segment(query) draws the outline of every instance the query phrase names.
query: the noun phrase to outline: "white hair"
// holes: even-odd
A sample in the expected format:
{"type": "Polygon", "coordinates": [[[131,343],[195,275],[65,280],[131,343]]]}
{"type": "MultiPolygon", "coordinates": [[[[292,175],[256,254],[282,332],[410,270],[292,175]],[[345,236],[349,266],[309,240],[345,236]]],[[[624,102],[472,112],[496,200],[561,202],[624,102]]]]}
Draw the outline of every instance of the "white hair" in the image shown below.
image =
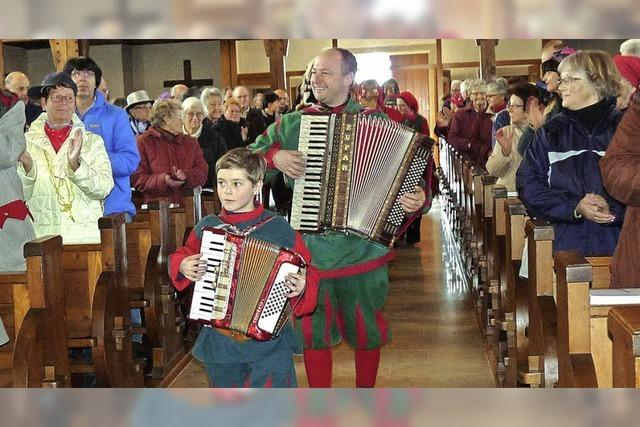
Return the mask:
{"type": "Polygon", "coordinates": [[[627,56],[636,56],[640,57],[640,39],[630,39],[620,44],[620,54],[627,56]]]}
{"type": "Polygon", "coordinates": [[[208,88],[204,88],[201,94],[200,99],[202,103],[206,108],[207,104],[208,106],[209,100],[212,96],[216,96],[223,100],[224,97],[221,91],[221,90],[215,87],[206,87],[208,88]]]}
{"type": "Polygon", "coordinates": [[[450,86],[452,88],[457,85],[460,89],[460,87],[462,83],[462,81],[460,80],[452,80],[450,86]]]}
{"type": "Polygon", "coordinates": [[[200,107],[205,114],[206,116],[207,112],[206,109],[201,101],[196,97],[189,97],[182,102],[182,111],[185,115],[188,111],[194,107],[200,107]]]}

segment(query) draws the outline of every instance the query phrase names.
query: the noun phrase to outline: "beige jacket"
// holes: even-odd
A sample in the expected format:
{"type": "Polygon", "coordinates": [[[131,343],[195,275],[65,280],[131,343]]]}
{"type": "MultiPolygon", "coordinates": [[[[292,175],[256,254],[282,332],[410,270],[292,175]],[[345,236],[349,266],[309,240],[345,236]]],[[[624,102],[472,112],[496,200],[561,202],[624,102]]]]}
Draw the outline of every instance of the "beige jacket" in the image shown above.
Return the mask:
{"type": "Polygon", "coordinates": [[[522,157],[519,153],[517,148],[518,142],[523,132],[522,128],[514,125],[510,125],[505,128],[510,128],[513,134],[512,144],[512,148],[509,156],[504,156],[500,145],[497,141],[486,164],[486,168],[489,174],[498,178],[497,185],[504,185],[508,191],[516,191],[516,173],[522,159],[522,157]]]}
{"type": "Polygon", "coordinates": [[[48,235],[61,235],[65,244],[76,243],[100,243],[98,220],[103,214],[102,200],[109,194],[114,184],[110,162],[102,138],[86,130],[83,124],[74,113],[72,121],[74,129],[57,154],[44,131],[46,113],[44,113],[32,123],[26,135],[27,149],[33,159],[33,167],[28,175],[20,163],[18,171],[22,180],[25,198],[34,219],[34,228],[37,237],[48,235]],[[75,128],[82,129],[83,144],[80,155],[80,167],[74,172],[68,167],[67,154],[75,128]]]}

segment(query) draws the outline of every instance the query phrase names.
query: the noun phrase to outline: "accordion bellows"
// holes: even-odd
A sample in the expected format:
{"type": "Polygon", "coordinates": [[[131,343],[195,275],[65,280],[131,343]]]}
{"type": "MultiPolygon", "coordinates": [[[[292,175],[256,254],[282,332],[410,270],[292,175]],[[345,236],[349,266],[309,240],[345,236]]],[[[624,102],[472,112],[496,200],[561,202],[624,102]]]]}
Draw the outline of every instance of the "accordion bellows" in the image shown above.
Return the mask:
{"type": "Polygon", "coordinates": [[[432,140],[409,128],[391,120],[362,114],[341,113],[337,114],[302,114],[298,150],[305,154],[306,166],[304,176],[296,181],[292,201],[291,225],[294,229],[305,232],[320,232],[330,229],[354,233],[387,246],[392,246],[404,220],[404,212],[399,202],[400,197],[408,192],[412,192],[421,179],[431,154],[432,140]]]}
{"type": "Polygon", "coordinates": [[[203,278],[195,283],[189,318],[223,329],[228,329],[262,341],[277,337],[288,319],[291,308],[287,295],[289,291],[285,284],[285,276],[289,273],[296,273],[306,265],[301,256],[271,243],[245,236],[235,235],[220,229],[207,227],[203,229],[201,244],[201,252],[207,263],[207,270],[203,278]]]}

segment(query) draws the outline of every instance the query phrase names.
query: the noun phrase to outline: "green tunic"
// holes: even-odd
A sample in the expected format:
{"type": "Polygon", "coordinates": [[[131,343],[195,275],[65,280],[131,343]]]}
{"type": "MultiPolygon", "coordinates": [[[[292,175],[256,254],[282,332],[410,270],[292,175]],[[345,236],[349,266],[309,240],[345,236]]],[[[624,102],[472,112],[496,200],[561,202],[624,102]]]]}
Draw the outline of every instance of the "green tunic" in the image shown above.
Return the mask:
{"type": "MultiPolygon", "coordinates": [[[[387,268],[383,257],[388,256],[389,248],[354,235],[331,231],[327,231],[321,234],[303,234],[303,238],[312,255],[312,262],[320,270],[333,278],[323,278],[320,282],[317,308],[313,315],[305,317],[296,323],[297,331],[302,337],[305,348],[320,349],[336,345],[343,338],[353,347],[359,349],[374,349],[389,341],[389,336],[387,324],[382,315],[382,308],[386,300],[388,288],[387,268]],[[373,269],[357,270],[363,263],[372,262],[376,265],[375,260],[380,260],[373,269]]],[[[281,120],[270,126],[249,148],[264,155],[268,158],[276,149],[297,150],[302,112],[296,111],[283,116],[281,120]]],[[[350,100],[344,105],[328,111],[319,106],[313,106],[303,112],[345,112],[354,113],[363,112],[362,106],[350,100]]],[[[285,176],[286,184],[293,188],[295,180],[285,176]]],[[[271,168],[267,173],[267,179],[277,171],[271,168]]],[[[370,113],[375,110],[368,110],[364,113],[370,113]]]]}

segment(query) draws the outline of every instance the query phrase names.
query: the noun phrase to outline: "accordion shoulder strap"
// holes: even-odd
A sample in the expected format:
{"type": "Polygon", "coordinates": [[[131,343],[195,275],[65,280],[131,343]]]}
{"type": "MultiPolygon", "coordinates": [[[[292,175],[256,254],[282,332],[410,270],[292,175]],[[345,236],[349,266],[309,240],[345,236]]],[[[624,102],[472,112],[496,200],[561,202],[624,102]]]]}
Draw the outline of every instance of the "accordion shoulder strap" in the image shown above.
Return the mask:
{"type": "Polygon", "coordinates": [[[232,232],[233,234],[245,237],[257,229],[263,226],[267,223],[271,221],[272,219],[276,218],[276,215],[269,217],[264,219],[248,227],[244,228],[239,228],[232,224],[222,223],[215,227],[215,228],[232,232]]]}

